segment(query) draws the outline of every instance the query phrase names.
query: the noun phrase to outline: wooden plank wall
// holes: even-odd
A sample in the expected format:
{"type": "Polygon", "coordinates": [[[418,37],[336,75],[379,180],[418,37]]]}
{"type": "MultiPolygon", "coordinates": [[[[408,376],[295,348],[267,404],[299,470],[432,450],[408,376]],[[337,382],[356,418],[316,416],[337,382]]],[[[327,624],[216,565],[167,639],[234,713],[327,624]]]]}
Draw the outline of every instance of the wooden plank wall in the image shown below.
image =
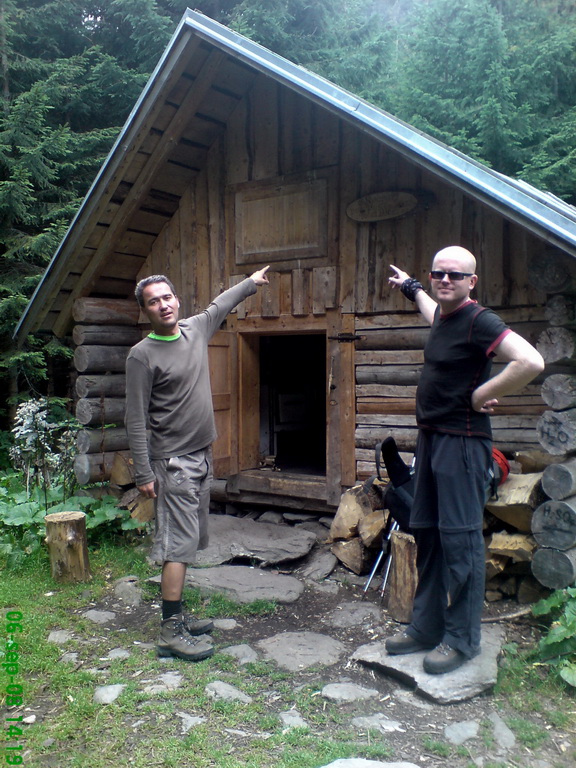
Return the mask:
{"type": "MultiPolygon", "coordinates": [[[[355,452],[355,476],[362,477],[373,471],[373,444],[392,433],[405,451],[412,451],[415,443],[414,398],[426,329],[417,315],[407,309],[405,298],[388,287],[389,263],[395,263],[426,283],[433,253],[447,245],[461,242],[478,257],[478,301],[499,310],[512,327],[534,342],[544,325],[544,296],[528,284],[528,260],[544,248],[538,240],[448,184],[309,101],[263,77],[257,77],[253,87],[231,115],[225,132],[212,143],[206,167],[201,168],[182,200],[179,211],[162,230],[140,275],[162,271],[174,277],[186,314],[201,310],[213,296],[251,272],[250,265],[235,265],[235,193],[242,184],[289,180],[296,175],[332,169],[331,200],[335,213],[336,258],[309,265],[296,259],[271,270],[271,287],[254,295],[238,309],[237,319],[290,332],[292,317],[299,328],[307,317],[315,328],[319,319],[336,310],[354,316],[355,333],[363,337],[355,346],[356,418],[348,437],[350,456],[355,452]],[[418,190],[431,193],[434,203],[400,219],[356,224],[346,216],[346,206],[363,195],[390,189],[418,190]]],[[[538,444],[534,424],[543,407],[536,384],[502,405],[503,413],[493,419],[496,445],[509,450],[538,444]]]]}

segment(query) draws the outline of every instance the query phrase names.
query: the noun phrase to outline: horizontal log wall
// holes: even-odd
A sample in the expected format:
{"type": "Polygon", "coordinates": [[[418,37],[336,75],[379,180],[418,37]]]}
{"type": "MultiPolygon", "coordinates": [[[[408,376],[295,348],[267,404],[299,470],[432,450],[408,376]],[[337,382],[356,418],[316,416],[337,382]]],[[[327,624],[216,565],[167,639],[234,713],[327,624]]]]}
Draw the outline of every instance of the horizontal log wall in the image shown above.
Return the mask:
{"type": "Polygon", "coordinates": [[[73,330],[73,337],[76,344],[74,362],[78,375],[76,381],[76,418],[85,428],[78,433],[76,443],[77,453],[74,469],[77,481],[81,485],[109,480],[114,456],[117,451],[127,451],[128,442],[124,425],[126,383],[125,372],[125,361],[130,348],[142,338],[142,331],[138,324],[140,312],[135,301],[89,298],[81,298],[74,303],[74,316],[77,323],[73,330]]]}

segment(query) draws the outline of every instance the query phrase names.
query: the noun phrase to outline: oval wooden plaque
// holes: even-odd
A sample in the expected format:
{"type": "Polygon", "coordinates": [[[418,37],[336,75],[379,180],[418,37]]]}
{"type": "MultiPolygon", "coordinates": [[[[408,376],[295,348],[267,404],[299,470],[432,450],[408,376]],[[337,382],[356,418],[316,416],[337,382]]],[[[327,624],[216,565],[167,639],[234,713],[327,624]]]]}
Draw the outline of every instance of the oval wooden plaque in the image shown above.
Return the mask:
{"type": "Polygon", "coordinates": [[[415,209],[419,201],[417,196],[409,192],[403,191],[387,191],[371,194],[353,201],[347,208],[347,216],[357,222],[370,222],[396,218],[407,214],[415,209]]]}

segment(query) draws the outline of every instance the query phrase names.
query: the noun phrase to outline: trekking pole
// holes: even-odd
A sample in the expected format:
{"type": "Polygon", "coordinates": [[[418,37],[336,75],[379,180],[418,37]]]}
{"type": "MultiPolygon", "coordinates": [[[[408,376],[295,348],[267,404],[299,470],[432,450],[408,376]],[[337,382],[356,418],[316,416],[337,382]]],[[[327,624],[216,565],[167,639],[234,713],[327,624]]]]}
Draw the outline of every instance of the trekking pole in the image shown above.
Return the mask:
{"type": "Polygon", "coordinates": [[[379,554],[375,564],[369,576],[365,586],[363,590],[363,594],[362,595],[361,600],[363,600],[377,571],[381,561],[384,555],[384,550],[382,549],[379,554]]]}
{"type": "MultiPolygon", "coordinates": [[[[389,552],[386,567],[380,591],[380,600],[382,600],[389,575],[391,566],[392,558],[391,550],[389,552]]],[[[389,541],[393,532],[399,529],[399,525],[395,520],[390,529],[389,533],[387,537],[387,541],[389,541]]]]}

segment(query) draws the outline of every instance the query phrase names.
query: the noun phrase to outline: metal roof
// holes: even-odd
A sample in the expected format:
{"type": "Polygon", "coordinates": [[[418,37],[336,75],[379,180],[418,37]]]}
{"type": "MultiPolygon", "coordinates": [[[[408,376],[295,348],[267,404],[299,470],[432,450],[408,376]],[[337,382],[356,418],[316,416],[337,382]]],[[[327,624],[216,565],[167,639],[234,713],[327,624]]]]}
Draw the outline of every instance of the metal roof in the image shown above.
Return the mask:
{"type": "MultiPolygon", "coordinates": [[[[110,190],[117,181],[118,171],[127,165],[138,139],[157,102],[169,86],[172,72],[193,44],[202,41],[213,51],[217,49],[229,60],[234,60],[246,69],[272,78],[392,148],[419,166],[428,170],[482,203],[571,255],[576,257],[576,209],[553,195],[499,173],[423,133],[325,79],[291,62],[196,11],[187,10],[91,187],[45,272],[17,326],[14,335],[21,340],[42,323],[48,312],[54,316],[71,311],[69,304],[80,284],[88,287],[100,264],[82,250],[81,234],[89,222],[92,227],[97,214],[110,199],[110,190]],[[71,284],[79,283],[73,291],[68,290],[68,305],[62,287],[65,281],[71,284]],[[72,268],[81,261],[81,254],[87,266],[72,268]]],[[[115,225],[113,214],[109,213],[109,220],[115,225]]]]}
{"type": "Polygon", "coordinates": [[[531,222],[537,234],[552,234],[559,247],[569,247],[576,257],[576,209],[552,194],[540,190],[525,182],[508,177],[431,137],[329,81],[289,61],[213,20],[194,11],[187,11],[181,23],[192,26],[197,34],[228,51],[232,50],[246,62],[337,113],[341,117],[363,126],[366,131],[396,148],[436,173],[440,172],[468,193],[484,201],[507,216],[525,225],[531,222]]]}

